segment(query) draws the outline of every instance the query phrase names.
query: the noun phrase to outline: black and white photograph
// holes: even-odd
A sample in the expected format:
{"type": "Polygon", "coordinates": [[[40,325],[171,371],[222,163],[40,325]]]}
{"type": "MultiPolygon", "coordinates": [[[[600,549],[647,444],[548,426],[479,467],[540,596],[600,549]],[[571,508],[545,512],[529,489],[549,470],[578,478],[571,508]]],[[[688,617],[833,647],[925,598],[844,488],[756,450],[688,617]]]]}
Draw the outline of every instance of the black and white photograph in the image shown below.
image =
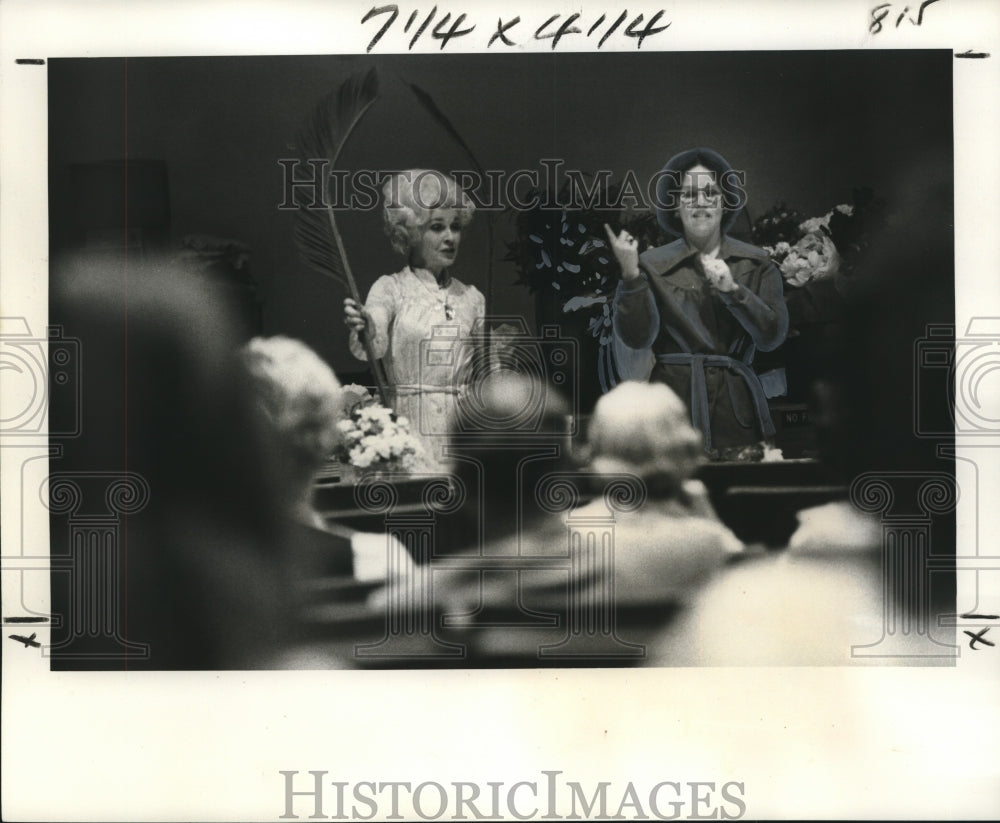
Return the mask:
{"type": "MultiPolygon", "coordinates": [[[[995,637],[1000,611],[991,498],[997,479],[1000,309],[992,226],[997,214],[996,12],[971,1],[914,5],[834,3],[814,17],[776,2],[738,13],[726,4],[567,9],[298,3],[283,10],[211,3],[190,17],[151,4],[145,13],[102,2],[94,18],[45,2],[82,28],[63,43],[41,33],[3,44],[3,284],[3,612],[6,659],[3,702],[5,819],[614,819],[993,817],[998,783],[995,637]],[[39,753],[53,746],[61,772],[96,757],[109,774],[80,769],[78,806],[36,794],[39,753]],[[20,712],[32,695],[50,694],[43,716],[20,712]],[[135,42],[99,27],[116,12],[135,42]],[[116,803],[114,773],[130,786],[116,803]]],[[[24,33],[42,18],[15,1],[0,9],[24,33]]]]}
{"type": "Polygon", "coordinates": [[[51,430],[79,429],[50,468],[50,518],[50,550],[71,568],[52,577],[53,604],[68,615],[77,597],[103,603],[96,623],[54,631],[53,667],[110,669],[615,665],[931,663],[954,661],[954,630],[936,619],[954,611],[954,455],[944,382],[929,357],[913,395],[913,341],[940,352],[954,323],[952,62],[947,50],[805,52],[68,59],[48,63],[50,320],[80,347],[80,393],[52,391],[51,430]],[[91,494],[99,503],[119,489],[119,531],[102,547],[82,535],[91,494]],[[898,560],[918,552],[920,572],[882,570],[882,520],[905,515],[927,521],[899,529],[898,560]],[[823,639],[796,630],[789,618],[825,627],[823,639]],[[88,592],[85,579],[119,584],[88,592]]]}

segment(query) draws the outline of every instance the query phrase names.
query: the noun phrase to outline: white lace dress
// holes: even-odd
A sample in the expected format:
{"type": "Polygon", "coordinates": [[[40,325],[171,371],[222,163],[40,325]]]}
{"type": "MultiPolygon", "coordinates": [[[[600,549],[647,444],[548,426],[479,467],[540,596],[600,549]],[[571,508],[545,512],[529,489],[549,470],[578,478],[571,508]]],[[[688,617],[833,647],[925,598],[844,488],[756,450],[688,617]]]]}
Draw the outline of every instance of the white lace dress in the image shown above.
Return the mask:
{"type": "MultiPolygon", "coordinates": [[[[473,329],[485,316],[485,299],[478,289],[450,277],[447,286],[440,287],[431,272],[406,268],[397,273],[380,277],[369,290],[365,306],[374,324],[373,353],[382,359],[389,381],[389,403],[399,415],[408,418],[412,432],[422,440],[431,469],[448,467],[443,452],[458,393],[462,390],[476,348],[469,343],[473,329]]],[[[365,349],[356,331],[350,333],[350,350],[359,360],[367,360],[365,349]]]]}

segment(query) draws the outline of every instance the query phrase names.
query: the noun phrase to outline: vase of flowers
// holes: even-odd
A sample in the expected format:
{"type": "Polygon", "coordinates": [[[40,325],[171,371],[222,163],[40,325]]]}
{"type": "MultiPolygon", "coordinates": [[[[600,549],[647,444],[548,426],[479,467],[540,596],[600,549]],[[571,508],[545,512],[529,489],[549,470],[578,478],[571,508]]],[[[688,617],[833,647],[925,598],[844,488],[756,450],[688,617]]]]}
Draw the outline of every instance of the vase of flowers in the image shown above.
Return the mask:
{"type": "Polygon", "coordinates": [[[811,283],[829,279],[838,280],[851,275],[860,256],[868,246],[872,220],[881,210],[882,202],[876,199],[870,188],[854,189],[852,203],[839,204],[823,215],[807,218],[781,202],[760,217],[754,224],[751,237],[753,243],[767,251],[781,271],[787,285],[793,288],[801,288],[811,283]]]}
{"type": "Polygon", "coordinates": [[[882,215],[883,202],[875,198],[871,188],[854,189],[852,202],[839,204],[820,216],[808,217],[780,202],[754,222],[750,241],[767,251],[785,280],[785,300],[789,315],[788,341],[778,351],[760,354],[757,359],[758,368],[781,367],[786,369],[789,396],[794,399],[805,399],[813,380],[812,366],[832,327],[843,320],[845,300],[852,286],[856,268],[868,247],[871,235],[882,215]]]}
{"type": "Polygon", "coordinates": [[[408,419],[381,405],[366,388],[353,384],[343,388],[343,417],[337,426],[341,440],[332,456],[341,464],[341,481],[355,483],[364,478],[379,477],[397,478],[420,468],[424,459],[424,449],[419,439],[411,433],[408,419]]]}
{"type": "Polygon", "coordinates": [[[793,246],[787,243],[779,243],[777,247],[768,250],[778,266],[787,284],[798,287],[814,280],[821,280],[833,276],[839,271],[840,259],[837,249],[831,238],[821,231],[812,231],[807,233],[793,246]]]}

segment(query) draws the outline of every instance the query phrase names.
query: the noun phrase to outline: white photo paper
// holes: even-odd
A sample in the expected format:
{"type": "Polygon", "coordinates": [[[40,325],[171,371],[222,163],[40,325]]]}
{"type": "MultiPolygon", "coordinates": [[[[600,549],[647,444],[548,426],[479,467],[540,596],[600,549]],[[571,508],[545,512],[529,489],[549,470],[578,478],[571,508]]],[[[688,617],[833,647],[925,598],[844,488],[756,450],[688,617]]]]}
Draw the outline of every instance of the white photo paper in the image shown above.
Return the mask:
{"type": "Polygon", "coordinates": [[[1000,569],[997,558],[1000,425],[998,246],[1000,11],[976,0],[617,4],[298,1],[280,3],[6,0],[0,7],[0,285],[4,820],[995,819],[1000,795],[1000,569]],[[296,461],[253,427],[269,396],[250,401],[237,362],[274,368],[269,378],[312,398],[335,373],[344,391],[340,447],[296,497],[296,461]],[[386,191],[406,202],[446,172],[467,198],[428,203],[426,222],[382,226],[386,191]],[[345,325],[344,298],[354,298],[379,330],[366,342],[345,325]],[[311,542],[291,589],[277,570],[307,533],[311,542]],[[239,355],[235,344],[275,335],[301,342],[239,355]],[[716,245],[692,245],[715,207],[724,223],[716,245]],[[669,491],[643,448],[671,454],[669,491]],[[316,522],[284,530],[301,503],[316,522]],[[332,572],[330,541],[349,559],[332,572]],[[689,148],[697,160],[670,167],[689,148]]]}

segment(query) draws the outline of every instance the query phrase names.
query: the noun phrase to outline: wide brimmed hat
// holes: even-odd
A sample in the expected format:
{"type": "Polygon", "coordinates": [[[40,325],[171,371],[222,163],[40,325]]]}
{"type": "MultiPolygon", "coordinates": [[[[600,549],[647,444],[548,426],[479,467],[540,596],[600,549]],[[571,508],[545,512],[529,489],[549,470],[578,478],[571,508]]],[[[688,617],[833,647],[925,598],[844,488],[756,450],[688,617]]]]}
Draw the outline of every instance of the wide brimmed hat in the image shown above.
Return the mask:
{"type": "Polygon", "coordinates": [[[716,173],[723,195],[724,214],[720,229],[724,235],[732,228],[746,203],[746,194],[741,180],[726,159],[714,150],[704,147],[696,147],[676,154],[666,163],[657,181],[656,208],[658,224],[666,231],[677,236],[683,236],[683,227],[675,208],[665,208],[676,201],[676,195],[680,190],[684,172],[696,165],[702,165],[716,173]]]}

